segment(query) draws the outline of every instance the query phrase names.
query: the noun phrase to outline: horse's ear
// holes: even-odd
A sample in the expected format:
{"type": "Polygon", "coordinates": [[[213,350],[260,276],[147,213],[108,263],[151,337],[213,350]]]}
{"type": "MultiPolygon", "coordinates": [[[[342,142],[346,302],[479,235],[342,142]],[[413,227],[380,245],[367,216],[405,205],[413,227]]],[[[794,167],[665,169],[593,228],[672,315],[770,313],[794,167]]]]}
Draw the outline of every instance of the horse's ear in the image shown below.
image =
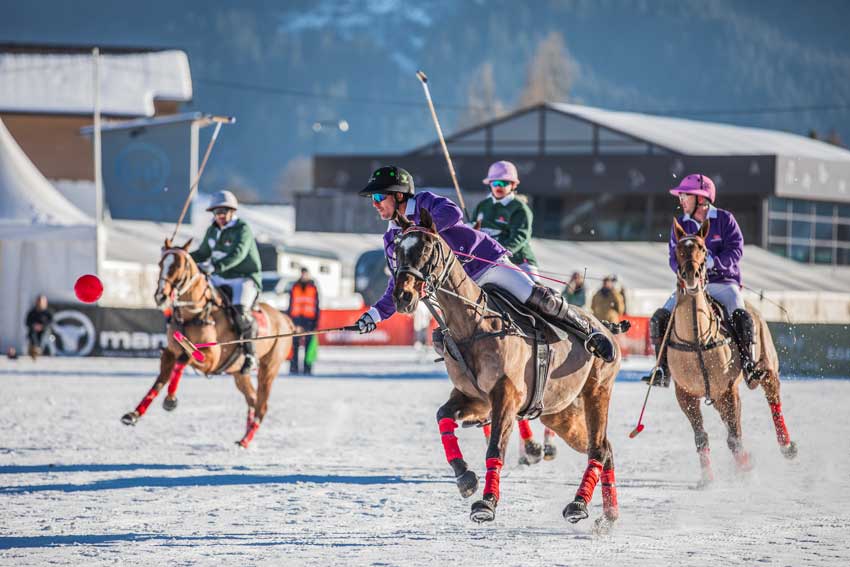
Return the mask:
{"type": "Polygon", "coordinates": [[[420,220],[419,225],[431,231],[435,231],[435,226],[433,220],[433,218],[428,210],[423,208],[420,213],[420,220]]]}
{"type": "Polygon", "coordinates": [[[708,236],[710,228],[710,221],[707,217],[703,222],[698,232],[699,237],[704,240],[708,236]]]}
{"type": "Polygon", "coordinates": [[[188,251],[190,245],[193,240],[193,238],[189,238],[185,244],[181,247],[182,249],[188,251]]]}
{"type": "Polygon", "coordinates": [[[674,218],[674,231],[675,239],[677,242],[683,237],[687,235],[684,229],[680,224],[677,219],[674,218]]]}
{"type": "Polygon", "coordinates": [[[414,223],[408,219],[402,212],[398,211],[397,210],[395,218],[396,222],[402,230],[405,230],[414,225],[414,223]]]}
{"type": "Polygon", "coordinates": [[[172,242],[170,238],[166,238],[164,242],[164,249],[167,249],[165,250],[172,248],[172,242]]]}

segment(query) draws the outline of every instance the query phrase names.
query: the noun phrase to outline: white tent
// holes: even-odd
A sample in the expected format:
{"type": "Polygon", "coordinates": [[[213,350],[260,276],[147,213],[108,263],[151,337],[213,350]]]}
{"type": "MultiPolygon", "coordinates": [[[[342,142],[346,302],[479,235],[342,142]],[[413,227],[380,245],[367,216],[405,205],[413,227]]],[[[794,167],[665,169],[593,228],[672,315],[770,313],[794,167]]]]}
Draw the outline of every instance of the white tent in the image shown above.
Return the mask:
{"type": "Polygon", "coordinates": [[[77,277],[85,273],[93,273],[96,268],[94,220],[83,213],[57,191],[45,178],[26,156],[0,120],[0,297],[2,304],[0,311],[0,344],[4,351],[8,346],[23,347],[25,342],[24,320],[37,295],[43,293],[54,301],[74,300],[73,285],[77,277]]]}

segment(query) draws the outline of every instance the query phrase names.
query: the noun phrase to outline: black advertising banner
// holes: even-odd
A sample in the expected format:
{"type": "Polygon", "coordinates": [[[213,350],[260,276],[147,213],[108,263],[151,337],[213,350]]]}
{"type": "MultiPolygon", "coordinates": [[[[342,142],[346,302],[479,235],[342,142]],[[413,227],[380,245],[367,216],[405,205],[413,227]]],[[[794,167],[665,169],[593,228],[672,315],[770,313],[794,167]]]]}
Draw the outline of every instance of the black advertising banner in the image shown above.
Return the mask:
{"type": "Polygon", "coordinates": [[[821,378],[850,378],[850,325],[834,324],[798,324],[768,323],[778,352],[780,364],[780,371],[783,376],[791,376],[821,378]]]}
{"type": "Polygon", "coordinates": [[[159,357],[160,351],[167,343],[166,326],[164,315],[158,309],[136,309],[103,307],[78,304],[52,304],[54,311],[53,333],[55,338],[54,349],[56,355],[63,356],[159,357]]]}

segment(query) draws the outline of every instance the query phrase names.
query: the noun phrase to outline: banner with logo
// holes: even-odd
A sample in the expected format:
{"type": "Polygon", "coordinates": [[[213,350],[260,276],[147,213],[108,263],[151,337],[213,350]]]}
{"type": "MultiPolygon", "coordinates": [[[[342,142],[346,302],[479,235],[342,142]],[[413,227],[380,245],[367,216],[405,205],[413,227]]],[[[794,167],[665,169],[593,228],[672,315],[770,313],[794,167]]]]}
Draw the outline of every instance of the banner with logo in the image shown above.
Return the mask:
{"type": "Polygon", "coordinates": [[[55,355],[64,356],[160,357],[160,349],[167,345],[166,324],[162,313],[156,309],[136,309],[103,307],[78,304],[53,304],[54,311],[53,330],[55,341],[53,348],[55,355]]]}

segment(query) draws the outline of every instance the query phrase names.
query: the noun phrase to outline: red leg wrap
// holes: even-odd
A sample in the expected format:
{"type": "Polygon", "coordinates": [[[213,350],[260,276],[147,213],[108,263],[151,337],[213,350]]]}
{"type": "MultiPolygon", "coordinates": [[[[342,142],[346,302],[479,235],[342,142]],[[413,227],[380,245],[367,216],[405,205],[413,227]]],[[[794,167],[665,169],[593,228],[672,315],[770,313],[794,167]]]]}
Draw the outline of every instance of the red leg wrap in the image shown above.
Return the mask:
{"type": "Polygon", "coordinates": [[[483,492],[483,496],[492,495],[498,502],[500,495],[499,489],[500,477],[500,473],[503,463],[501,459],[495,458],[488,458],[486,461],[487,470],[485,480],[485,487],[483,492]]]}
{"type": "Polygon", "coordinates": [[[781,403],[777,404],[770,404],[770,407],[778,443],[782,446],[786,446],[790,444],[790,436],[787,429],[782,411],[781,403]]]}
{"type": "Polygon", "coordinates": [[[147,394],[143,399],[138,405],[135,411],[139,413],[140,416],[144,414],[147,410],[149,406],[158,395],[159,391],[156,387],[152,387],[147,394]]]}
{"type": "Polygon", "coordinates": [[[457,424],[452,418],[441,418],[438,423],[442,441],[447,460],[450,464],[453,459],[463,458],[459,447],[457,438],[454,434],[454,430],[457,428],[457,424]]]}
{"type": "Polygon", "coordinates": [[[702,476],[703,480],[709,481],[713,481],[714,479],[713,471],[711,465],[710,453],[710,449],[706,448],[698,451],[699,459],[702,472],[702,476]]]}
{"type": "Polygon", "coordinates": [[[576,497],[582,498],[586,504],[589,504],[596,486],[600,479],[602,472],[602,463],[594,459],[589,459],[586,469],[579,487],[576,493],[576,497]]]}
{"type": "Polygon", "coordinates": [[[173,368],[171,374],[167,392],[169,396],[174,396],[177,390],[184,369],[186,364],[177,362],[173,368]]]}
{"type": "Polygon", "coordinates": [[[248,410],[246,425],[246,429],[250,428],[255,418],[255,410],[252,406],[248,410]]]}
{"type": "Polygon", "coordinates": [[[533,435],[530,424],[528,420],[522,420],[518,422],[519,428],[519,432],[521,439],[526,440],[532,439],[533,435]]]}
{"type": "Polygon", "coordinates": [[[602,470],[601,477],[603,508],[603,513],[610,519],[615,519],[619,517],[618,508],[617,493],[614,469],[602,470]]]}
{"type": "Polygon", "coordinates": [[[257,431],[260,426],[260,422],[254,420],[246,432],[243,438],[239,443],[242,447],[247,447],[254,437],[257,431]]]}
{"type": "Polygon", "coordinates": [[[489,440],[491,433],[491,424],[487,424],[482,427],[482,429],[484,434],[487,439],[489,440]]]}

